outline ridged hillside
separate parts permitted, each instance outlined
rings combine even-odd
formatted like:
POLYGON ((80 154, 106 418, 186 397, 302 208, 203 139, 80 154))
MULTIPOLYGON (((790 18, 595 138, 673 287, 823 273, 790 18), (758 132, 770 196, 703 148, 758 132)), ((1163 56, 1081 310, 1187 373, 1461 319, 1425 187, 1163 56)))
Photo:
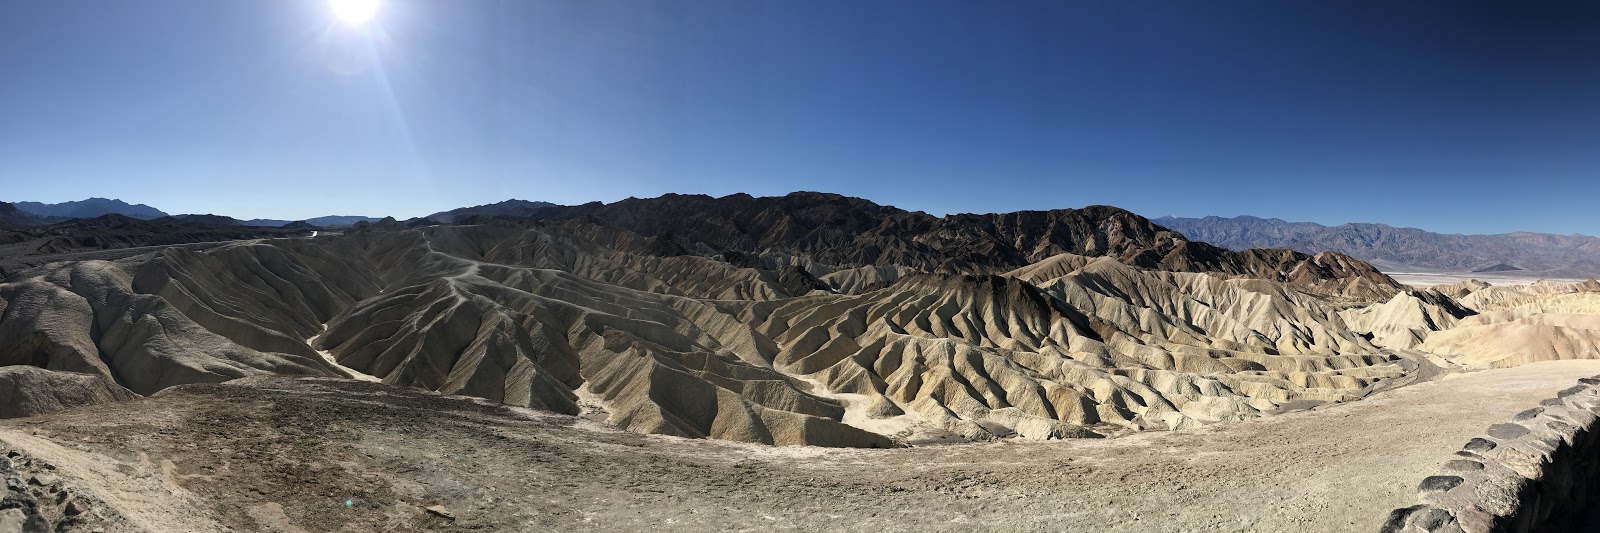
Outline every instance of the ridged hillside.
MULTIPOLYGON (((1229 252, 1188 240, 1116 208, 936 218, 837 196, 800 194, 777 199, 722 199, 742 207, 714 216, 691 216, 707 199, 696 196, 658 216, 630 202, 537 219, 476 219, 453 225, 406 225, 391 219, 330 236, 238 241, 199 249, 176 247, 113 261, 72 261, 20 271, 0 287, 0 362, 96 374, 144 396, 184 383, 209 383, 262 374, 358 377, 564 413, 599 417, 630 431, 773 444, 879 447, 927 439, 1054 438, 1100 436, 1248 418, 1278 409, 1352 400, 1408 371, 1348 327, 1338 311, 1357 293, 1389 284, 1368 266, 1344 257, 1276 251, 1229 252)), ((123 229, 139 221, 104 219, 76 222, 123 229)))

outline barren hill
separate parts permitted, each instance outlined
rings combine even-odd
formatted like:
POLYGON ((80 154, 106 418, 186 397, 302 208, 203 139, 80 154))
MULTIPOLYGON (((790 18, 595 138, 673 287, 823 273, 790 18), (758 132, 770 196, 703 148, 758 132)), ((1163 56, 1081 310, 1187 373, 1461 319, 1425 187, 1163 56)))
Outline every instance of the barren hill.
POLYGON ((19 210, 14 204, 4 202, 0 202, 0 229, 30 226, 41 224, 43 220, 37 216, 27 212, 19 210))
POLYGON ((513 199, 496 203, 456 209, 432 214, 423 218, 440 223, 448 223, 474 216, 526 216, 539 209, 557 206, 553 203, 538 201, 530 201, 513 199))

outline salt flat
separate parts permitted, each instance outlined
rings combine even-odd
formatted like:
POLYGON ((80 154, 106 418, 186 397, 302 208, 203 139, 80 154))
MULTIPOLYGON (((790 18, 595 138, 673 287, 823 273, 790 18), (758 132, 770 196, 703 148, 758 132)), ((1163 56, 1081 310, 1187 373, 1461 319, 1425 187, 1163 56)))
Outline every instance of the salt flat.
POLYGON ((1474 279, 1498 286, 1527 285, 1543 279, 1564 283, 1578 283, 1586 280, 1573 278, 1549 278, 1541 277, 1536 274, 1511 272, 1487 272, 1483 273, 1465 272, 1389 272, 1384 272, 1398 282, 1420 288, 1453 283, 1474 279))

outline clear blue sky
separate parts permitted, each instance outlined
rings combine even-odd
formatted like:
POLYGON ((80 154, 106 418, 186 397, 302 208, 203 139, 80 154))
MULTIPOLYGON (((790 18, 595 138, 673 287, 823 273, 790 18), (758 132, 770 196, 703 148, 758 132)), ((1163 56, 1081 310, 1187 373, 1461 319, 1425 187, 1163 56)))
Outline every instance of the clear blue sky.
POLYGON ((1451 232, 1537 231, 1600 234, 1600 2, 1325 1, 1025 2, 1021 1, 717 0, 385 0, 377 19, 362 28, 339 23, 324 0, 0 0, 0 200, 59 201, 103 195, 177 211, 291 219, 329 214, 416 215, 512 198, 572 203, 675 192, 778 194, 794 190, 832 191, 937 214, 1113 204, 1149 215, 1250 214, 1319 222, 1374 221, 1451 232))

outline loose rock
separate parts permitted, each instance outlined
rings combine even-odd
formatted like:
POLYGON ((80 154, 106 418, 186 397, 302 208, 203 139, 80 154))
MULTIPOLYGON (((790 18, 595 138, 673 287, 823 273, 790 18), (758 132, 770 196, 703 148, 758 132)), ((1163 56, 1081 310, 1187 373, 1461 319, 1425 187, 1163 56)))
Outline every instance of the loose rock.
POLYGON ((1487 432, 1490 436, 1500 440, 1515 439, 1529 434, 1529 429, 1524 426, 1517 424, 1502 423, 1493 425, 1489 427, 1487 432))
POLYGON ((449 520, 454 520, 455 516, 445 507, 441 505, 434 505, 426 508, 426 511, 430 514, 449 520))
POLYGON ((1418 487, 1419 492, 1425 494, 1439 492, 1446 492, 1460 485, 1465 480, 1461 477, 1457 476, 1431 476, 1424 479, 1418 487))

